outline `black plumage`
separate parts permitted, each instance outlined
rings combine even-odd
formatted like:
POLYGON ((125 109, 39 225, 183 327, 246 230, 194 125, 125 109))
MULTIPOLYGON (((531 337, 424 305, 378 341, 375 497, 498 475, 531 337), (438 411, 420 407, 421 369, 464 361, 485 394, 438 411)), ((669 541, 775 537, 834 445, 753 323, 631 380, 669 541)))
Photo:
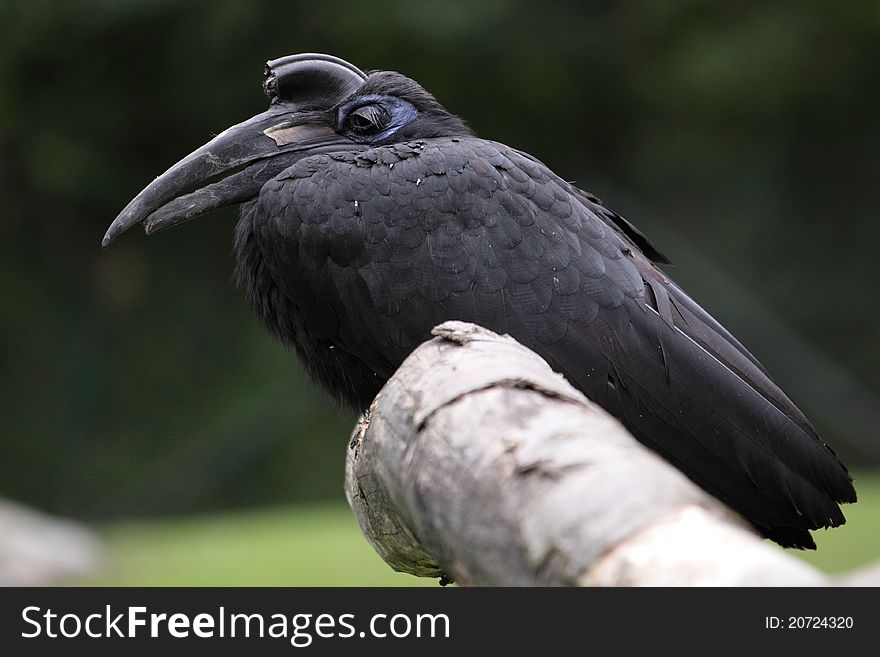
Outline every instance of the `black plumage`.
POLYGON ((667 261, 635 227, 525 153, 475 136, 418 84, 397 73, 376 72, 366 76, 343 61, 309 54, 269 62, 266 87, 273 99, 270 111, 228 131, 171 169, 126 208, 108 232, 105 244, 132 224, 144 220, 149 232, 230 202, 243 202, 235 237, 235 278, 251 305, 273 333, 296 350, 312 377, 342 402, 363 410, 407 355, 429 336, 432 327, 448 319, 468 321, 511 335, 537 352, 590 398, 620 419, 638 439, 664 456, 697 483, 741 513, 765 535, 786 546, 815 547, 808 530, 845 522, 837 503, 856 501, 848 472, 802 414, 750 353, 655 266, 667 261), (256 143, 253 152, 241 149, 242 137, 256 143))

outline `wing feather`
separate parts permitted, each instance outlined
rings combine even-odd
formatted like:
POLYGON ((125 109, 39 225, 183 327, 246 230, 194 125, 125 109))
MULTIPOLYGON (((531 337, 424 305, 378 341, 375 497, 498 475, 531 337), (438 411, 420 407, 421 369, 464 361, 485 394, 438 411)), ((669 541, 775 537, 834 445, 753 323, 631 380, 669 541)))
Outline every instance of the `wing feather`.
MULTIPOLYGON (((472 321, 499 332, 508 333, 544 357, 584 393, 618 417, 638 439, 667 458, 692 479, 737 510, 769 536, 784 544, 811 547, 810 529, 844 523, 838 503, 856 500, 850 476, 800 411, 745 348, 653 264, 667 261, 634 226, 558 177, 537 160, 503 145, 471 137, 392 145, 358 153, 313 156, 302 160, 265 186, 251 215, 263 267, 271 271, 311 340, 333 345, 382 382, 442 320, 472 321), (351 185, 356 178, 370 184, 351 185)), ((339 390, 332 367, 314 366, 331 390, 339 390)))

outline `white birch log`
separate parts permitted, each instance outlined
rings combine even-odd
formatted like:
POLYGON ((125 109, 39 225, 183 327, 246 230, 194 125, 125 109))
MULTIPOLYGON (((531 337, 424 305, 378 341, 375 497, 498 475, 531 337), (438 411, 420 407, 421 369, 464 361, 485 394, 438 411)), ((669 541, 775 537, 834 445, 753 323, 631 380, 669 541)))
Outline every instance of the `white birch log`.
POLYGON ((537 355, 514 340, 471 324, 450 321, 434 329, 435 338, 416 349, 381 391, 366 416, 359 422, 349 445, 346 469, 346 495, 366 538, 394 570, 469 585, 532 585, 643 586, 660 585, 815 586, 835 583, 819 571, 757 536, 747 523, 633 438, 621 424, 578 392, 537 355))
POLYGON ((0 499, 0 587, 57 585, 73 578, 83 578, 96 575, 104 565, 105 550, 98 536, 81 524, 71 520, 54 517, 5 499, 0 499))

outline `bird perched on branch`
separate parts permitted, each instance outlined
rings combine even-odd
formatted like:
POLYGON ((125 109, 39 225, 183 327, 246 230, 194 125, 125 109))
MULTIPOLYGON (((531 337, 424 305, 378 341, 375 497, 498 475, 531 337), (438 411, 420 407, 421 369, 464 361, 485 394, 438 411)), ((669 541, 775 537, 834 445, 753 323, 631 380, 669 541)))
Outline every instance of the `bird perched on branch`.
POLYGON ((129 227, 142 222, 148 234, 227 205, 242 204, 234 245, 236 282, 268 329, 295 350, 312 377, 340 401, 362 411, 410 352, 429 337, 432 327, 446 320, 469 321, 512 336, 539 354, 591 399, 613 414, 639 439, 751 522, 761 533, 785 546, 815 548, 809 530, 846 522, 837 503, 856 501, 850 475, 795 404, 781 391, 756 359, 656 266, 668 262, 636 227, 526 153, 479 137, 416 82, 394 71, 363 72, 348 62, 328 55, 300 54, 267 62, 264 88, 271 101, 267 111, 227 129, 148 185, 115 219, 102 242, 105 247, 129 227))

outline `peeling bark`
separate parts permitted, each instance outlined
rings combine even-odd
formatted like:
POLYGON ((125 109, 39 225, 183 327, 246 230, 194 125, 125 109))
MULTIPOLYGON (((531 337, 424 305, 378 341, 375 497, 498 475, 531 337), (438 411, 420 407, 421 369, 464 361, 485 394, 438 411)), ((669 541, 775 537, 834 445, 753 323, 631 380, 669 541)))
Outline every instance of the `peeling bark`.
MULTIPOLYGON (((756 536, 746 522, 632 437, 625 428, 553 371, 544 360, 508 336, 500 336, 473 324, 447 322, 434 329, 435 338, 417 348, 385 386, 356 428, 349 446, 346 468, 346 495, 365 536, 384 560, 397 571, 469 585, 580 585, 603 586, 652 585, 825 585, 837 583, 815 569, 756 536)), ((858 579, 840 579, 841 584, 861 583, 858 579)))

